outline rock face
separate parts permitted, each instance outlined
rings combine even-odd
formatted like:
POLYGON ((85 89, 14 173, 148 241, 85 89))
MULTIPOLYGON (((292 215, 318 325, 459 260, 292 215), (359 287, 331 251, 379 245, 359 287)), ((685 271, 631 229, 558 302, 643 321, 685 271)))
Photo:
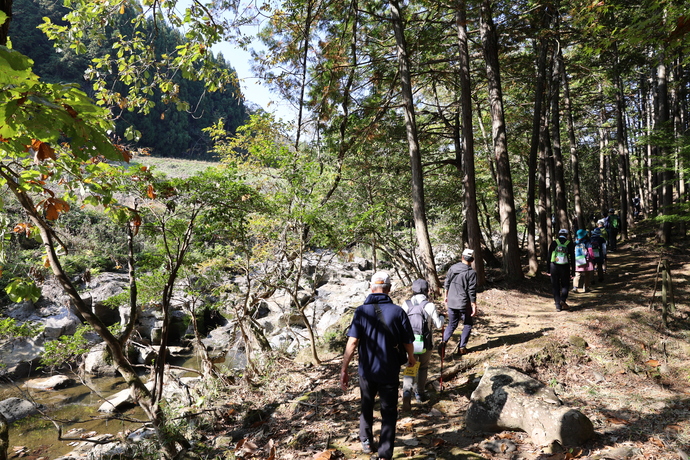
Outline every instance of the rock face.
POLYGON ((56 390, 69 387, 75 384, 75 380, 65 375, 57 375, 46 378, 39 378, 26 381, 24 385, 27 388, 46 391, 51 390, 56 390))
POLYGON ((578 446, 594 435, 593 423, 579 411, 563 405, 553 391, 544 384, 513 369, 504 367, 488 367, 485 372, 476 390, 472 393, 470 405, 467 411, 466 420, 467 429, 474 431, 486 431, 521 430, 527 432, 535 444, 542 446, 548 445, 556 441, 565 446, 578 446))
POLYGON ((6 419, 8 424, 39 412, 35 404, 31 403, 30 401, 14 397, 13 397, 0 401, 0 412, 6 419))
POLYGON ((119 375, 116 367, 112 364, 112 360, 109 356, 106 344, 103 342, 94 346, 88 353, 84 362, 84 370, 86 374, 94 376, 114 376, 119 375))

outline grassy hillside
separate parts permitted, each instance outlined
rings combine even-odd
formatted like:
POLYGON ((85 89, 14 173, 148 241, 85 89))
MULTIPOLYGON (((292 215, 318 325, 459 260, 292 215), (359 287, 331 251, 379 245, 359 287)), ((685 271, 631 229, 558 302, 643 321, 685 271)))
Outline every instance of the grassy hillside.
POLYGON ((137 155, 132 159, 131 164, 138 164, 154 168, 158 171, 164 173, 170 177, 188 177, 206 169, 210 167, 216 167, 220 163, 205 161, 180 159, 172 158, 166 158, 137 155))

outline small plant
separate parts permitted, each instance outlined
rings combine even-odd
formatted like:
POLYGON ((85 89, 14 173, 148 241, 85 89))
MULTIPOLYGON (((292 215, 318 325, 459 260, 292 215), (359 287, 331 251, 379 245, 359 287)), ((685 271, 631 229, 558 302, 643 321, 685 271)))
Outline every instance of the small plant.
POLYGON ((31 322, 25 322, 18 325, 16 320, 12 318, 5 318, 0 321, 0 338, 7 339, 26 337, 32 337, 38 334, 42 331, 43 327, 31 322))
POLYGON ((41 296, 41 290, 35 285, 34 281, 28 278, 17 277, 12 279, 12 281, 5 287, 5 291, 12 302, 20 302, 26 300, 30 300, 34 302, 38 301, 41 296))
POLYGON ((76 364, 82 356, 89 351, 90 344, 85 335, 92 330, 91 326, 82 324, 72 336, 68 336, 64 335, 55 340, 50 341, 45 344, 45 350, 41 360, 41 364, 47 367, 59 367, 66 364, 76 364))

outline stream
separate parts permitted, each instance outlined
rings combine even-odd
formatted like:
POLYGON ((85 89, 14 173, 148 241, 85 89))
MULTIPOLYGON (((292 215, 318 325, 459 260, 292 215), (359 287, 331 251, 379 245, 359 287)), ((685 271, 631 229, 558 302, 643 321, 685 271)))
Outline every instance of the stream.
MULTIPOLYGON (((64 373, 78 382, 74 386, 63 389, 45 391, 25 388, 24 384, 28 379, 22 379, 10 384, 0 384, 0 400, 12 397, 16 397, 36 402, 45 406, 45 413, 59 423, 62 427, 63 437, 78 437, 79 434, 70 433, 70 430, 79 429, 81 433, 89 433, 92 437, 94 432, 100 435, 108 433, 114 435, 125 430, 135 430, 143 424, 117 419, 117 415, 99 413, 98 409, 105 399, 127 388, 122 377, 106 377, 90 378, 82 383, 77 375, 64 373)), ((31 453, 31 458, 53 459, 65 455, 73 450, 75 441, 59 441, 57 430, 54 424, 40 413, 14 422, 9 427, 9 458, 17 458, 12 454, 24 452, 24 457, 31 453)), ((171 364, 199 370, 199 360, 195 355, 177 358, 171 364)), ((147 420, 140 407, 136 406, 122 413, 129 419, 147 420)))

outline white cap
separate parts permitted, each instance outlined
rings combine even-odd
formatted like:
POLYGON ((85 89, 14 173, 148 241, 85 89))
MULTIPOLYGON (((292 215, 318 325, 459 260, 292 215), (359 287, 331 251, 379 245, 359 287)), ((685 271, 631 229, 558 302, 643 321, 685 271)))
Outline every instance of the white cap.
POLYGON ((568 235, 568 230, 566 229, 560 229, 558 233, 560 235, 565 234, 563 235, 568 235))
POLYGON ((390 278, 387 272, 383 271, 379 271, 374 274, 371 279, 371 286, 390 286, 391 282, 390 278))
POLYGON ((474 250, 467 248, 469 249, 464 249, 463 253, 462 251, 462 256, 465 257, 474 257, 474 250))

